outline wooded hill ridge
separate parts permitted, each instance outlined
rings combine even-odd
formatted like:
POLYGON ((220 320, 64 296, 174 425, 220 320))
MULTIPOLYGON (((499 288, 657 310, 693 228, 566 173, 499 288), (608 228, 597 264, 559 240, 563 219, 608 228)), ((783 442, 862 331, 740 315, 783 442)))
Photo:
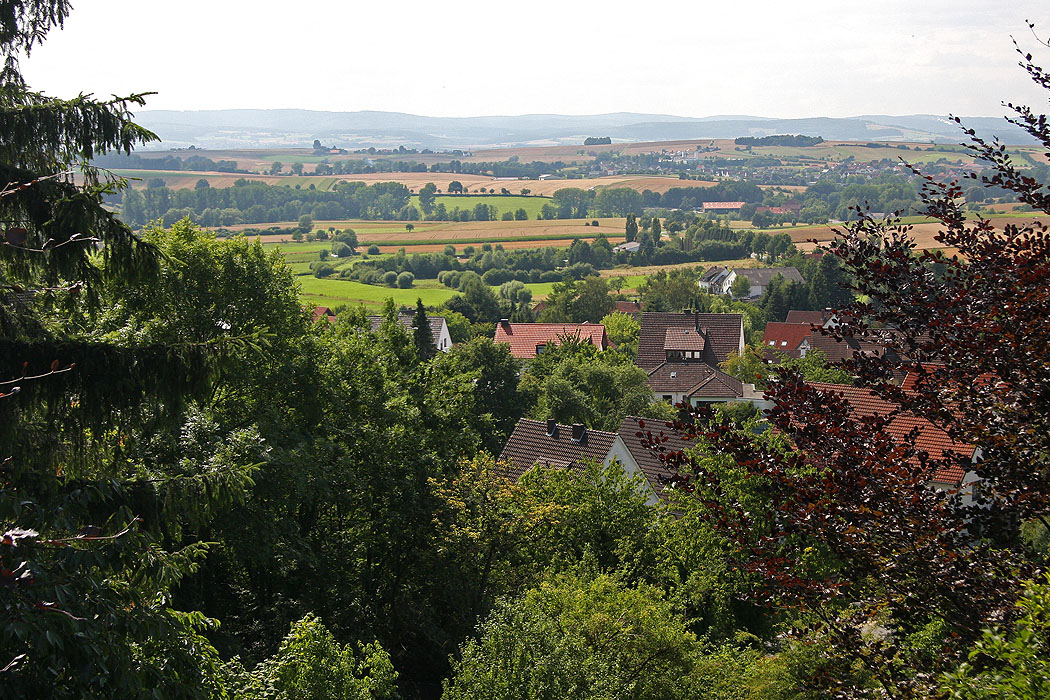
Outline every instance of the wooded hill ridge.
MULTIPOLYGON (((661 114, 619 113, 592 115, 562 115, 542 114, 511 116, 437 117, 378 111, 337 112, 290 109, 237 109, 188 111, 146 110, 136 113, 136 121, 162 138, 153 148, 189 147, 208 148, 267 148, 309 146, 315 138, 345 149, 389 145, 439 149, 582 143, 586 137, 598 133, 618 141, 646 141, 753 136, 790 133, 836 140, 920 141, 956 143, 960 137, 960 128, 945 115, 868 115, 846 118, 816 117, 785 119, 738 115, 695 118, 661 114)), ((995 135, 1008 144, 1032 144, 1032 137, 999 117, 966 117, 965 123, 986 139, 995 135)))

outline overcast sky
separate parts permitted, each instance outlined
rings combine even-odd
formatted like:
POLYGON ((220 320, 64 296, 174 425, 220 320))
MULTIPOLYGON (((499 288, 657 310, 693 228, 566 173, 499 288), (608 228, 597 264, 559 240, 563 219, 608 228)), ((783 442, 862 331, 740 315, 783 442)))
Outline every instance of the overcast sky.
POLYGON ((32 87, 58 97, 93 91, 97 96, 155 90, 149 109, 303 108, 338 111, 383 110, 434 116, 511 115, 533 113, 588 114, 627 111, 698 117, 731 114, 790 117, 928 113, 979 116, 1002 115, 1001 101, 1022 101, 1045 110, 1046 92, 1036 89, 1017 66, 1010 35, 1050 66, 1050 49, 1040 47, 1023 22, 1031 18, 1050 36, 1050 0, 824 0, 711 2, 707 0, 452 2, 405 0, 299 0, 295 2, 260 0, 73 0, 74 8, 63 31, 55 31, 22 65, 32 87))

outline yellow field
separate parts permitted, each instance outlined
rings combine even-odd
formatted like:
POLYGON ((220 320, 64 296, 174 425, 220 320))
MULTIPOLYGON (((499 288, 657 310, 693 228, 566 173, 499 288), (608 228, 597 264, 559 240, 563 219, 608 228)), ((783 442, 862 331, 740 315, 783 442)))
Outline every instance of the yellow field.
MULTIPOLYGON (((441 250, 448 241, 466 244, 477 242, 500 242, 506 248, 567 247, 575 237, 591 240, 599 234, 604 234, 615 245, 624 239, 625 218, 601 218, 597 227, 584 225, 584 220, 465 222, 413 222, 415 229, 411 232, 404 230, 404 222, 384 221, 349 221, 315 222, 315 228, 353 228, 363 246, 375 243, 383 249, 384 245, 392 250, 403 245, 412 246, 412 252, 426 252, 430 250, 441 250), (527 238, 532 240, 505 240, 513 238, 527 238)), ((262 242, 282 242, 292 239, 288 234, 261 235, 262 242)), ((288 227, 297 225, 292 222, 283 222, 275 225, 288 227)), ((229 228, 243 230, 246 226, 229 228)))
MULTIPOLYGON (((816 245, 809 240, 814 240, 820 243, 831 241, 834 237, 833 227, 828 225, 799 228, 786 228, 782 231, 790 234, 794 243, 801 251, 812 251, 816 245)), ((909 232, 915 242, 918 250, 932 250, 944 248, 934 237, 944 228, 940 222, 914 223, 909 232)), ((1001 228, 1007 224, 1014 224, 1020 226, 1034 222, 1050 226, 1050 216, 1036 216, 1032 214, 1027 216, 999 216, 989 218, 995 228, 1001 228)), ((948 248, 944 251, 948 254, 956 253, 954 249, 948 248)))

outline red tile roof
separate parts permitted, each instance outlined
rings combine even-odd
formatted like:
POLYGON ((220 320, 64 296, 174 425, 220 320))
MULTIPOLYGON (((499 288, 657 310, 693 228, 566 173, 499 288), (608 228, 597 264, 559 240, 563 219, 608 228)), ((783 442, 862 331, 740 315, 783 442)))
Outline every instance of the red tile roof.
POLYGON ((584 438, 580 443, 572 440, 573 426, 557 424, 553 435, 548 435, 546 422, 527 419, 521 419, 515 427, 498 459, 508 464, 508 477, 515 481, 537 463, 568 469, 579 469, 584 460, 605 461, 617 437, 617 433, 588 429, 584 430, 584 438))
POLYGON ((743 314, 686 313, 642 312, 640 322, 641 326, 637 359, 637 364, 644 369, 651 370, 666 362, 666 352, 664 348, 666 333, 669 328, 695 330, 699 327, 705 337, 703 361, 714 366, 726 360, 731 352, 739 352, 743 343, 743 314))
POLYGON ((642 307, 641 302, 633 301, 615 301, 615 311, 628 314, 635 315, 641 313, 642 307))
POLYGON ((770 322, 766 324, 762 342, 763 346, 770 347, 785 352, 797 350, 804 340, 810 337, 813 327, 808 323, 792 323, 770 322))
POLYGON ((522 359, 535 357, 538 346, 558 344, 563 336, 567 336, 588 340, 602 351, 609 347, 604 325, 587 323, 581 324, 499 323, 496 327, 494 341, 498 343, 509 343, 512 356, 522 359))
POLYGON ((742 201, 727 201, 717 202, 711 201, 713 202, 703 202, 703 209, 741 209, 746 203, 742 201))
POLYGON ((334 322, 336 317, 333 311, 329 307, 319 306, 314 308, 312 314, 314 323, 322 318, 330 322, 334 322))
MULTIPOLYGON (((924 418, 906 413, 893 417, 885 429, 892 438, 903 440, 914 429, 918 429, 915 447, 927 453, 932 460, 945 460, 948 452, 956 453, 962 460, 972 460, 975 453, 975 446, 953 441, 946 432, 924 418)), ((811 386, 825 392, 833 392, 846 399, 855 417, 888 416, 895 410, 900 410, 898 406, 879 397, 870 389, 814 382, 811 386)), ((932 476, 932 481, 956 486, 961 484, 966 471, 957 464, 948 464, 935 472, 932 476)))

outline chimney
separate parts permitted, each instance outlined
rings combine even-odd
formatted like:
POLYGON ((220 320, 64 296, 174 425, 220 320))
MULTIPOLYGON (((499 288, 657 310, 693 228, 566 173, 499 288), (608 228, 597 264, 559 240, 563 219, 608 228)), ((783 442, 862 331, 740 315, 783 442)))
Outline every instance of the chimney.
POLYGON ((501 319, 500 320, 500 325, 506 328, 507 327, 509 326, 509 319, 505 318, 501 319))
POLYGON ((572 424, 572 443, 582 444, 585 440, 586 432, 584 425, 576 423, 578 424, 572 424))
POLYGON ((547 420, 547 428, 546 433, 548 436, 555 437, 557 436, 557 424, 555 419, 551 418, 547 420))

